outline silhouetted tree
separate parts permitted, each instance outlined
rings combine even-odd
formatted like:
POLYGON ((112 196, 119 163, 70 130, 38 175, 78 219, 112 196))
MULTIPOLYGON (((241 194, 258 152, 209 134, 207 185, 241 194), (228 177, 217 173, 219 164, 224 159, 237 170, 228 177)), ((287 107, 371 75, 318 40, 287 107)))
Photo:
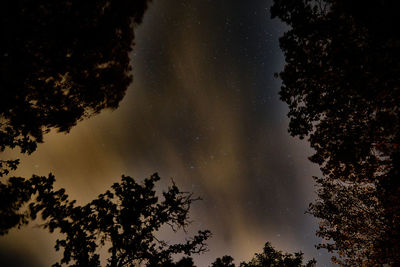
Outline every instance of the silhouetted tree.
MULTIPOLYGON (((169 226, 175 232, 186 227, 189 223, 188 216, 191 203, 196 200, 191 193, 181 192, 174 183, 162 195, 162 202, 157 196, 153 186, 160 178, 156 173, 140 184, 130 177, 123 176, 121 183, 114 183, 111 188, 86 205, 82 206, 77 205, 75 200, 70 200, 64 189, 55 190, 53 186, 55 178, 51 173, 48 177, 34 176, 30 179, 15 177, 10 178, 7 184, 1 184, 0 197, 1 202, 0 225, 0 234, 4 235, 12 228, 24 225, 40 216, 42 220, 40 226, 52 233, 59 232, 63 237, 56 241, 55 249, 64 251, 62 259, 52 266, 61 266, 66 263, 72 266, 100 266, 99 248, 104 247, 108 248, 107 266, 136 266, 140 264, 150 267, 160 266, 171 267, 195 267, 193 260, 189 255, 205 252, 207 248, 205 242, 211 235, 209 231, 199 231, 197 235, 183 243, 171 244, 156 237, 157 231, 164 226, 169 226), (172 256, 182 254, 187 255, 176 262, 173 261, 172 256)), ((275 250, 268 241, 264 247, 263 252, 255 255, 248 263, 242 262, 240 267, 266 267, 272 266, 289 267, 314 266, 315 260, 310 261, 304 265, 302 252, 291 254, 275 250)), ((235 267, 232 256, 223 256, 212 263, 211 267, 235 267)))
MULTIPOLYGON (((262 253, 256 253, 254 257, 248 262, 241 262, 239 267, 269 267, 273 266, 280 267, 310 267, 315 266, 316 262, 314 259, 303 265, 303 253, 299 252, 292 254, 282 252, 274 249, 268 241, 265 245, 262 253)), ((218 258, 212 263, 211 267, 235 267, 234 260, 231 256, 223 256, 222 258, 218 258)))
POLYGON ((326 242, 318 245, 317 248, 324 248, 330 251, 339 251, 341 261, 333 257, 333 261, 345 265, 357 266, 376 265, 376 255, 371 253, 371 251, 377 251, 378 248, 371 249, 371 246, 376 246, 376 241, 382 238, 382 232, 387 231, 383 207, 379 201, 376 189, 371 183, 356 183, 337 181, 321 178, 315 178, 318 185, 318 198, 314 203, 310 204, 309 212, 318 218, 323 218, 319 226, 318 234, 323 237, 330 237, 335 243, 326 242))
POLYGON ((269 266, 286 267, 297 267, 306 266, 308 267, 315 266, 316 261, 314 259, 309 261, 307 264, 303 265, 303 253, 299 252, 292 254, 287 253, 283 253, 274 249, 268 241, 264 247, 262 253, 255 254, 254 258, 247 263, 244 262, 239 265, 242 267, 265 267, 269 266))
POLYGON ((19 159, 15 159, 17 160, 0 160, 0 177, 4 176, 5 175, 9 174, 10 170, 16 170, 18 165, 19 165, 19 159))
MULTIPOLYGON (((106 108, 115 109, 123 97, 128 86, 132 80, 129 53, 132 49, 134 37, 134 27, 141 22, 149 0, 103 0, 91 1, 69 0, 17 0, 3 2, 0 10, 1 38, 0 49, 0 152, 8 148, 20 148, 22 153, 32 153, 36 148, 37 143, 43 141, 43 134, 52 129, 67 133, 78 121, 95 114, 106 108)), ((15 168, 15 161, 0 161, 0 176, 15 168)))
MULTIPOLYGON (((296 253, 292 254, 287 253, 283 253, 274 249, 268 241, 264 247, 263 252, 259 254, 257 252, 252 260, 248 262, 244 262, 240 263, 240 267, 269 267, 273 266, 280 267, 311 267, 315 266, 316 262, 314 259, 309 261, 304 266, 303 261, 303 253, 301 252, 296 253)), ((210 267, 235 267, 234 260, 231 256, 226 255, 221 258, 217 258, 211 265, 210 267)), ((195 267, 191 258, 182 258, 179 262, 175 263, 170 263, 170 265, 163 265, 168 266, 195 267)))
POLYGON ((226 255, 221 258, 217 258, 212 264, 211 267, 235 267, 235 264, 233 263, 234 259, 230 256, 226 255))
MULTIPOLYGON (((48 178, 35 176, 27 180, 20 178, 10 178, 7 189, 11 189, 15 191, 2 190, 1 201, 11 197, 9 208, 2 208, 2 218, 5 212, 6 221, 1 220, 1 233, 5 234, 10 227, 20 226, 40 215, 43 221, 42 226, 52 232, 56 231, 62 234, 63 238, 56 240, 55 250, 64 250, 63 257, 55 266, 66 264, 73 266, 100 266, 100 262, 98 249, 104 246, 108 248, 109 256, 107 260, 107 266, 135 266, 141 263, 147 266, 161 266, 171 262, 171 255, 182 253, 189 256, 193 253, 200 253, 206 250, 205 240, 210 236, 210 231, 199 231, 197 235, 183 243, 171 244, 157 238, 155 234, 164 225, 169 226, 175 232, 186 227, 188 223, 188 214, 191 203, 195 200, 190 193, 181 192, 174 184, 162 193, 163 200, 159 201, 153 186, 160 179, 156 173, 140 184, 130 177, 123 176, 121 183, 112 184, 112 190, 108 190, 87 205, 79 206, 70 200, 64 189, 54 190, 53 185, 55 178, 50 174, 48 178), (17 216, 7 216, 7 209, 17 216), (22 209, 28 205, 28 209, 22 209)), ((178 266, 190 266, 190 259, 182 259, 178 266)))
POLYGON ((196 267, 196 265, 194 265, 193 259, 189 257, 184 257, 177 262, 175 262, 175 263, 171 261, 171 262, 164 263, 163 266, 168 267, 196 267))
POLYGON ((0 183, 0 235, 7 234, 10 229, 17 226, 19 227, 29 222, 29 217, 27 212, 21 212, 21 209, 30 201, 32 196, 35 192, 36 188, 44 186, 42 182, 45 182, 45 185, 52 184, 51 179, 47 180, 40 179, 36 177, 32 180, 26 180, 23 178, 19 178, 13 177, 8 180, 7 183, 0 183))
POLYGON ((281 99, 289 105, 289 131, 293 136, 307 137, 312 147, 316 152, 309 160, 320 165, 324 178, 315 178, 319 189, 319 199, 310 208, 310 212, 321 219, 321 228, 316 234, 334 243, 319 245, 342 256, 341 263, 353 266, 363 263, 367 265, 400 263, 400 181, 399 177, 400 157, 400 100, 400 34, 397 26, 400 21, 398 14, 400 2, 393 0, 386 1, 306 0, 292 1, 276 0, 271 9, 272 17, 278 17, 289 25, 289 29, 280 40, 280 45, 285 55, 286 63, 285 68, 279 75, 282 80, 281 99), (368 235, 373 232, 373 237, 368 235))

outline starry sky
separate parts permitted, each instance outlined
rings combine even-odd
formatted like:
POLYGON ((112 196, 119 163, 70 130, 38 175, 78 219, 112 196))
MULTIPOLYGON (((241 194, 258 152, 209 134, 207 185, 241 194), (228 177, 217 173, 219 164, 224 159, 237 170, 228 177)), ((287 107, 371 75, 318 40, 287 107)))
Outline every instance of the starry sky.
MULTIPOLYGON (((197 266, 207 266, 216 258, 227 254, 234 257, 236 264, 243 260, 249 260, 254 253, 260 252, 265 242, 270 241, 275 248, 289 252, 304 251, 306 259, 316 258, 319 266, 328 266, 330 255, 313 247, 320 241, 314 234, 317 224, 314 218, 303 213, 315 196, 312 175, 319 175, 318 167, 306 160, 312 153, 307 143, 289 136, 286 104, 279 100, 280 81, 272 75, 284 67, 284 59, 277 40, 287 28, 278 20, 271 20, 269 12, 271 0, 233 1, 222 0, 155 0, 150 6, 141 25, 136 30, 135 48, 132 55, 134 80, 119 108, 114 111, 104 111, 99 115, 80 123, 67 134, 49 133, 33 155, 22 157, 21 168, 13 174, 29 177, 33 173, 46 176, 50 171, 56 175, 57 187, 64 187, 72 198, 83 204, 96 197, 124 174, 140 179, 157 172, 162 178, 159 189, 166 188, 172 178, 182 190, 193 192, 204 200, 192 204, 191 213, 192 225, 189 232, 210 228, 214 236, 209 241, 209 253, 194 257, 197 266)), ((53 248, 56 236, 45 233, 35 223, 0 238, 0 258, 19 259, 21 266, 49 266, 59 258, 53 248)), ((160 236, 175 239, 167 231, 160 236)), ((16 152, 10 151, 7 156, 21 156, 16 152)))

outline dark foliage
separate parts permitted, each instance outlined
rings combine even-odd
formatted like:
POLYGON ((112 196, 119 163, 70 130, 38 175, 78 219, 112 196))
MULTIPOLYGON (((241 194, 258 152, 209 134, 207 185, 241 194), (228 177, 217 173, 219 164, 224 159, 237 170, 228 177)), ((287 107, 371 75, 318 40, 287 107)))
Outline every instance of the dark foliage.
POLYGON ((23 178, 18 178, 14 177, 9 179, 7 183, 0 183, 0 235, 7 234, 9 230, 15 227, 19 227, 29 222, 29 217, 27 212, 20 212, 23 207, 31 200, 31 196, 36 192, 38 188, 44 187, 53 182, 51 177, 47 180, 42 179, 37 177, 33 177, 32 180, 26 180, 23 178))
MULTIPOLYGON (((159 201, 153 186, 160 178, 155 174, 140 184, 130 177, 123 176, 121 183, 116 183, 108 190, 86 205, 80 206, 70 200, 64 189, 56 190, 52 187, 56 179, 51 173, 48 177, 34 176, 30 179, 11 177, 8 183, 2 185, 1 192, 0 234, 5 235, 11 228, 20 227, 41 216, 41 226, 51 233, 56 232, 64 236, 56 241, 55 250, 63 250, 63 256, 61 260, 52 266, 100 266, 100 257, 99 250, 103 247, 108 248, 107 266, 136 266, 140 264, 150 267, 160 266, 171 267, 195 267, 193 259, 189 257, 183 257, 178 262, 173 261, 172 256, 182 254, 187 256, 207 251, 205 242, 211 235, 209 231, 199 231, 197 235, 183 243, 171 244, 157 238, 157 232, 163 226, 169 226, 174 232, 185 229, 189 222, 188 215, 191 203, 195 200, 190 193, 181 192, 174 184, 162 193, 163 200, 159 201)), ((275 250, 267 241, 262 253, 257 253, 251 261, 240 263, 240 267, 267 267, 271 266, 290 267, 315 266, 315 259, 303 265, 303 253, 299 252, 293 254, 285 253, 275 250)), ((223 256, 212 263, 211 267, 236 267, 231 256, 223 256)))
POLYGON ((400 157, 400 116, 399 112, 400 94, 400 39, 398 10, 400 6, 399 1, 301 0, 297 1, 276 0, 271 10, 272 17, 278 17, 291 27, 280 40, 280 45, 285 55, 286 63, 285 68, 279 75, 282 80, 281 99, 289 105, 289 132, 294 136, 307 137, 315 153, 309 160, 320 165, 324 178, 315 178, 318 188, 318 200, 310 206, 310 212, 321 219, 320 230, 316 233, 328 241, 318 246, 338 253, 342 258, 338 261, 344 265, 400 264, 400 181, 399 177, 400 157))
POLYGON ((217 258, 212 264, 211 267, 235 267, 235 264, 233 263, 234 259, 230 256, 226 255, 221 258, 217 258))
POLYGON ((299 252, 292 254, 287 253, 283 253, 274 249, 268 241, 264 247, 262 253, 257 253, 252 260, 247 263, 244 262, 240 264, 240 267, 264 267, 268 266, 287 267, 301 267, 303 266, 308 267, 315 266, 316 262, 314 259, 309 261, 304 266, 303 261, 303 253, 299 252))
POLYGON ((196 267, 196 265, 194 265, 193 259, 189 257, 184 257, 177 262, 173 263, 171 259, 171 261, 163 264, 163 267, 196 267))
MULTIPOLYGON (((278 267, 312 267, 316 265, 316 261, 314 259, 309 261, 304 266, 303 261, 303 253, 301 252, 296 253, 292 254, 287 253, 283 253, 274 249, 268 241, 265 245, 262 253, 256 253, 254 257, 248 262, 244 262, 240 263, 239 267, 269 267, 273 266, 278 267)), ((226 255, 221 258, 217 258, 211 265, 210 267, 235 267, 234 260, 231 256, 226 255)), ((190 258, 182 258, 179 262, 175 263, 171 263, 162 266, 172 267, 176 266, 181 267, 197 267, 193 264, 193 260, 190 258)))
POLYGON ((17 160, 0 160, 0 177, 1 177, 8 174, 12 170, 16 170, 18 165, 19 165, 19 159, 15 159, 17 160))
MULTIPOLYGON (((90 1, 68 0, 17 0, 3 2, 0 11, 0 31, 2 38, 0 45, 0 152, 8 148, 19 147, 22 153, 32 153, 43 139, 43 134, 52 129, 67 133, 78 121, 95 114, 106 108, 115 109, 123 97, 128 86, 132 80, 129 53, 132 49, 134 37, 134 27, 140 23, 147 6, 148 0, 104 0, 90 1)), ((0 169, 0 176, 8 172, 0 169)))
MULTIPOLYGON (((11 178, 2 192, 1 199, 1 234, 6 233, 8 229, 25 224, 40 215, 43 222, 41 226, 51 232, 60 232, 64 237, 56 241, 55 249, 64 251, 62 259, 53 266, 68 264, 72 266, 100 266, 99 248, 104 247, 108 248, 109 256, 107 260, 107 266, 135 266, 141 263, 147 266, 162 266, 171 263, 171 256, 177 254, 191 255, 193 253, 200 253, 206 250, 205 242, 210 236, 210 231, 199 231, 197 235, 183 243, 171 244, 156 237, 156 233, 163 226, 169 226, 173 231, 184 230, 188 223, 188 214, 191 203, 195 200, 190 193, 181 192, 174 184, 162 193, 162 201, 157 197, 154 188, 155 183, 160 179, 156 173, 140 184, 130 177, 123 176, 121 183, 112 184, 112 188, 88 204, 83 206, 76 205, 75 201, 70 200, 64 189, 57 190, 53 189, 54 176, 50 174, 48 178, 35 176, 28 180, 21 178, 11 178)), ((191 259, 183 259, 175 266, 189 266, 191 259)))
MULTIPOLYGON (((268 241, 265 245, 262 253, 256 253, 254 257, 248 262, 244 262, 240 263, 240 267, 268 267, 272 266, 281 267, 310 267, 315 266, 316 262, 314 259, 303 265, 303 253, 301 252, 296 253, 292 254, 282 252, 274 249, 268 241)), ((211 267, 235 267, 235 264, 233 262, 234 259, 230 256, 223 256, 222 258, 218 258, 212 263, 211 267)))

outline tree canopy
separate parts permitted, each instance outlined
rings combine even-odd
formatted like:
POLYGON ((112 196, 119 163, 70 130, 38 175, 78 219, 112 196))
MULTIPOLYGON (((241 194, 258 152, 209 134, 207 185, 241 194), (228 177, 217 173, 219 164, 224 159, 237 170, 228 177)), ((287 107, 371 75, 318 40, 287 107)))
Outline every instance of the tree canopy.
MULTIPOLYGON (((0 152, 8 148, 20 148, 22 153, 32 153, 36 148, 37 143, 43 141, 43 134, 52 129, 67 133, 78 121, 97 113, 106 108, 116 109, 132 79, 129 53, 132 49, 134 38, 134 27, 141 22, 149 0, 141 0, 131 1, 127 0, 115 1, 108 0, 90 1, 66 0, 55 1, 47 0, 19 0, 3 2, 0 12, 0 31, 2 38, 0 46, 0 152)), ((0 176, 15 168, 14 162, 2 160, 0 164, 0 176)))
MULTIPOLYGON (((41 220, 39 225, 51 233, 55 232, 60 233, 62 237, 56 240, 55 249, 63 251, 63 257, 52 266, 135 266, 139 264, 150 267, 160 266, 171 267, 196 267, 190 255, 206 252, 207 248, 205 241, 212 235, 208 230, 200 231, 194 236, 181 243, 172 244, 157 237, 158 231, 165 226, 170 227, 175 234, 180 230, 185 230, 189 223, 189 213, 192 202, 198 200, 190 193, 180 191, 174 183, 163 193, 161 200, 154 188, 155 184, 160 178, 156 173, 138 184, 132 177, 122 176, 121 183, 114 183, 111 188, 86 205, 76 205, 76 201, 69 198, 64 189, 55 190, 53 186, 55 181, 55 176, 51 174, 47 177, 33 175, 29 180, 19 177, 11 177, 7 184, 1 184, 0 197, 1 202, 0 217, 0 235, 6 234, 11 228, 20 227, 33 221, 39 216, 41 220), (100 250, 103 246, 108 249, 106 263, 100 263, 100 250), (174 261, 175 257, 185 255, 180 260, 174 261)), ((248 262, 241 262, 239 267, 265 267, 269 266, 290 267, 308 267, 315 266, 316 260, 311 260, 304 264, 302 251, 292 254, 275 250, 268 241, 264 247, 262 253, 258 253, 248 262)), ((235 267, 234 260, 231 256, 224 256, 215 260, 210 267, 235 267)))
POLYGON ((314 259, 309 261, 305 265, 303 262, 303 252, 297 252, 293 254, 288 253, 284 253, 273 248, 271 244, 267 242, 264 247, 262 253, 256 253, 254 257, 248 263, 244 262, 240 264, 240 267, 261 267, 268 266, 287 267, 291 266, 296 267, 308 267, 315 266, 316 261, 314 259))
MULTIPOLYGON (((268 242, 264 246, 262 253, 256 253, 254 257, 248 262, 241 262, 239 266, 242 267, 268 267, 272 266, 281 267, 310 267, 315 266, 316 262, 314 259, 309 261, 305 264, 303 262, 303 252, 298 252, 293 254, 287 253, 277 250, 268 242)), ((212 263, 211 267, 234 267, 236 266, 233 262, 234 259, 230 256, 223 256, 222 258, 218 258, 212 263)))
MULTIPOLYGON (((191 193, 181 192, 175 184, 162 193, 162 201, 157 195, 153 185, 160 179, 156 173, 139 184, 131 177, 123 176, 121 183, 114 183, 111 188, 86 205, 82 206, 76 205, 76 200, 70 200, 64 189, 54 190, 53 185, 55 178, 51 173, 48 177, 34 176, 29 180, 14 177, 10 179, 5 190, 0 190, 2 203, 1 214, 1 234, 5 234, 11 227, 19 227, 40 216, 43 222, 41 226, 51 232, 59 232, 64 236, 56 241, 55 250, 63 250, 63 256, 61 260, 52 266, 60 266, 64 264, 71 266, 101 266, 99 250, 102 247, 108 248, 107 266, 135 266, 140 263, 150 266, 162 266, 172 262, 171 256, 180 253, 189 256, 194 253, 201 253, 206 251, 205 241, 211 236, 209 231, 199 231, 198 234, 182 243, 172 244, 157 238, 157 232, 164 226, 168 226, 175 232, 186 228, 189 222, 188 215, 191 203, 196 200, 191 193)), ((190 260, 181 259, 179 266, 185 266, 190 260)))
POLYGON ((367 265, 400 263, 400 181, 399 177, 400 157, 400 116, 399 112, 400 86, 400 37, 398 26, 400 18, 397 13, 399 2, 394 0, 386 1, 307 0, 295 1, 275 0, 271 10, 272 17, 278 17, 291 27, 280 39, 280 45, 284 53, 286 62, 284 69, 279 75, 282 81, 280 96, 289 106, 289 132, 293 135, 302 138, 307 137, 316 154, 310 156, 311 161, 320 165, 323 178, 315 178, 319 197, 316 202, 310 206, 310 212, 321 219, 320 229, 317 234, 328 241, 319 246, 338 253, 341 257, 340 263, 351 265, 365 264, 367 265))
POLYGON ((235 264, 233 263, 234 259, 230 256, 226 255, 221 258, 217 258, 212 264, 211 267, 235 267, 235 264))

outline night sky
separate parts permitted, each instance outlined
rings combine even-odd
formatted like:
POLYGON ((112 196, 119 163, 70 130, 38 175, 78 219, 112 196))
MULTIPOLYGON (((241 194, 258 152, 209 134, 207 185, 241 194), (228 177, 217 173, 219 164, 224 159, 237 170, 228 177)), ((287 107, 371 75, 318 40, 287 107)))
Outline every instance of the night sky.
MULTIPOLYGON (((234 257, 236 264, 243 260, 249 260, 254 253, 260 252, 265 242, 270 241, 275 248, 289 252, 303 250, 306 259, 316 258, 319 266, 329 265, 330 255, 313 247, 320 241, 314 235, 317 224, 313 217, 303 213, 315 196, 312 175, 319 175, 318 167, 310 163, 307 158, 312 152, 307 142, 291 137, 288 132, 287 106, 279 100, 280 81, 272 75, 283 68, 285 62, 277 40, 287 28, 278 20, 271 20, 269 12, 271 0, 235 1, 181 1, 154 0, 136 32, 136 44, 133 54, 134 81, 117 111, 105 111, 99 115, 80 123, 67 135, 51 132, 33 155, 24 157, 19 170, 13 174, 28 177, 32 174, 47 175, 50 171, 56 175, 56 186, 65 188, 71 197, 84 204, 103 192, 113 183, 119 181, 122 174, 142 179, 157 171, 162 179, 159 189, 166 188, 172 178, 181 190, 192 191, 203 200, 194 204, 191 211, 192 226, 188 230, 209 229, 214 235, 208 242, 210 252, 194 257, 198 266, 207 266, 216 258, 227 254, 234 257)), ((55 236, 38 229, 36 222, 20 230, 15 230, 0 239, 0 258, 18 258, 23 266, 48 266, 56 261, 57 255, 53 250, 55 236)), ((16 152, 8 152, 8 156, 22 157, 16 152)), ((169 239, 170 233, 166 232, 159 234, 169 239)))

